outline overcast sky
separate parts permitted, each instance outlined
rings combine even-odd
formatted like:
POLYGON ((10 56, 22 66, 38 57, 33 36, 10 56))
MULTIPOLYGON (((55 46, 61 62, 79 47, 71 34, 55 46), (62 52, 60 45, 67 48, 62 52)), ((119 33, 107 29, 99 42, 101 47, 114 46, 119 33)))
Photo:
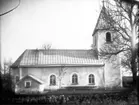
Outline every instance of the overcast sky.
MULTIPOLYGON (((1 34, 0 32, 2 39, 2 59, 7 59, 12 58, 12 61, 14 61, 22 54, 24 50, 29 49, 33 49, 40 48, 44 44, 52 44, 52 48, 55 49, 88 49, 92 48, 90 47, 92 43, 92 35, 100 10, 101 0, 21 0, 21 3, 19 7, 15 10, 8 14, 1 17, 1 34)), ((18 0, 2 0, 0 8, 0 13, 2 13, 15 6, 18 4, 18 0)))

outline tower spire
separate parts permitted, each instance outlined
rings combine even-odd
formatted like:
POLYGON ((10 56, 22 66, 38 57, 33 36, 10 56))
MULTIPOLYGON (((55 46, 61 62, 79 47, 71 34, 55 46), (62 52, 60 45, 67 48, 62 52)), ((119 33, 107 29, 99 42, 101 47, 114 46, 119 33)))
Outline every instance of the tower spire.
POLYGON ((102 0, 102 7, 104 7, 104 0, 102 0))
POLYGON ((102 8, 104 8, 105 7, 107 3, 106 0, 102 0, 102 8))

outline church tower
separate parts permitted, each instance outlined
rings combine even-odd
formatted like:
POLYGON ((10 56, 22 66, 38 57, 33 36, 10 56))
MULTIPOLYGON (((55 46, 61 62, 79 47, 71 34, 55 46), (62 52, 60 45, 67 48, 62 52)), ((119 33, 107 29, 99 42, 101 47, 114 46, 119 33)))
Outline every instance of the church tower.
MULTIPOLYGON (((104 19, 104 15, 106 11, 106 9, 104 5, 103 3, 103 5, 99 15, 95 28, 92 35, 93 41, 92 46, 93 50, 97 50, 95 51, 100 52, 101 48, 102 48, 107 45, 109 44, 113 44, 113 37, 115 34, 115 32, 113 31, 111 31, 110 26, 104 19)), ((105 74, 104 72, 105 78, 105 87, 122 87, 122 73, 120 67, 121 69, 121 64, 120 60, 119 55, 115 56, 112 56, 111 59, 107 60, 102 58, 98 55, 98 59, 101 60, 103 60, 105 63, 105 69, 104 67, 105 74)))
POLYGON ((96 25, 94 31, 92 35, 93 41, 92 45, 93 49, 96 49, 97 51, 101 51, 100 50, 104 44, 111 44, 112 43, 113 33, 115 32, 110 31, 110 27, 108 23, 107 25, 107 23, 104 19, 104 15, 106 10, 104 4, 100 12, 96 25))

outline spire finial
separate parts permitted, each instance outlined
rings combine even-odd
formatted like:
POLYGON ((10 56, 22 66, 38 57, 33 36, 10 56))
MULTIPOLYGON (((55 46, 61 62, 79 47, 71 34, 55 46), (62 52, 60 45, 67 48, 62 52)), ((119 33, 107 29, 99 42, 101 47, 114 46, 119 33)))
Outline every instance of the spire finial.
POLYGON ((102 4, 103 6, 101 7, 104 7, 104 2, 106 1, 102 0, 102 4))

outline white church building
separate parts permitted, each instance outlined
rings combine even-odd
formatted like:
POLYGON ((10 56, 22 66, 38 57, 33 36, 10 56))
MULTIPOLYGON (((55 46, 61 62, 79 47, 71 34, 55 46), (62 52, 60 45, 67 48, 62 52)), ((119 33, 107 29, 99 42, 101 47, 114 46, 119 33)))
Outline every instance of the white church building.
POLYGON ((92 35, 93 41, 93 49, 84 50, 80 49, 74 50, 76 49, 33 49, 35 50, 29 49, 25 50, 13 64, 12 63, 11 69, 11 73, 15 87, 15 91, 17 92, 32 91, 40 91, 40 92, 52 90, 64 89, 70 87, 74 88, 79 87, 88 87, 92 89, 100 88, 115 87, 122 87, 122 73, 120 67, 120 60, 118 56, 113 58, 111 58, 115 60, 107 61, 99 58, 95 50, 99 50, 104 44, 112 44, 113 33, 109 31, 102 31, 100 27, 103 22, 101 18, 102 13, 103 9, 100 13, 100 15, 93 33, 92 35))

